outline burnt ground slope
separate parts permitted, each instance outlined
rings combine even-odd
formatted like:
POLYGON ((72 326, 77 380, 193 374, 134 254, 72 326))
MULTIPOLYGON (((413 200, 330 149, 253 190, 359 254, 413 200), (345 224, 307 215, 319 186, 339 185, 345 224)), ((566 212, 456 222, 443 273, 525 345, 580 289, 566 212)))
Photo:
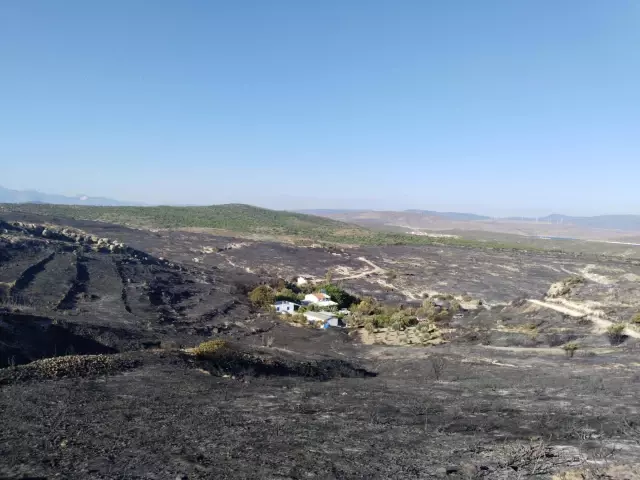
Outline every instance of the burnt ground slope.
POLYGON ((429 352, 379 347, 359 359, 378 368, 378 376, 347 374, 318 378, 287 374, 212 375, 206 368, 195 368, 176 354, 151 352, 136 359, 124 357, 112 369, 88 376, 13 382, 0 387, 0 478, 138 479, 142 478, 237 479, 374 479, 485 478, 492 479, 551 478, 554 473, 573 470, 582 475, 567 478, 631 478, 638 461, 638 430, 637 369, 625 367, 626 357, 557 359, 506 353, 489 359, 481 348, 458 351, 435 349, 429 352), (623 467, 624 476, 605 476, 623 467))
POLYGON ((18 226, 6 223, 0 227, 5 232, 0 239, 0 366, 24 362, 57 354, 74 353, 102 353, 160 346, 165 341, 190 346, 210 337, 213 332, 232 328, 234 322, 248 319, 251 311, 246 298, 246 289, 258 280, 245 272, 220 271, 214 267, 206 268, 184 267, 102 237, 82 235, 76 232, 25 224, 18 226))
POLYGON ((559 348, 521 348, 500 343, 484 345, 459 339, 437 347, 361 345, 343 331, 322 331, 295 327, 250 310, 245 291, 266 276, 324 276, 328 269, 355 291, 404 301, 421 298, 423 291, 446 291, 498 303, 525 294, 531 299, 466 315, 457 321, 469 330, 500 327, 500 339, 523 323, 534 324, 538 332, 527 331, 526 338, 565 333, 569 320, 590 335, 595 327, 555 309, 596 308, 583 297, 634 305, 637 265, 596 264, 574 257, 435 247, 377 247, 334 250, 238 240, 190 232, 150 232, 97 223, 48 218, 5 217, 0 230, 0 478, 131 479, 431 479, 640 479, 640 404, 637 395, 640 365, 635 341, 598 349, 580 348, 571 359, 559 348), (588 279, 561 298, 545 296, 550 284, 578 271, 588 279), (221 349, 203 356, 188 348, 212 337, 223 340, 221 349))

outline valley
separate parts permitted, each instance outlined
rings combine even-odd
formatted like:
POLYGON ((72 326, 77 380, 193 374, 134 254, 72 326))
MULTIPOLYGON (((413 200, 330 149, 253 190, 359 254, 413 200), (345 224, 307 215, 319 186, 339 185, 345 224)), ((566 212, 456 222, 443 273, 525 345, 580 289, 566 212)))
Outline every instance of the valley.
POLYGON ((336 478, 564 479, 583 478, 634 479, 640 465, 637 386, 640 327, 640 262, 626 257, 434 242, 422 244, 347 244, 295 238, 258 238, 229 230, 222 234, 200 226, 161 228, 54 215, 4 207, 0 215, 0 425, 0 478, 336 478), (248 292, 260 285, 293 284, 302 276, 309 285, 330 282, 373 307, 369 313, 356 303, 343 328, 315 329, 251 303, 248 292), (396 327, 381 324, 383 316, 395 315, 411 321, 396 327))

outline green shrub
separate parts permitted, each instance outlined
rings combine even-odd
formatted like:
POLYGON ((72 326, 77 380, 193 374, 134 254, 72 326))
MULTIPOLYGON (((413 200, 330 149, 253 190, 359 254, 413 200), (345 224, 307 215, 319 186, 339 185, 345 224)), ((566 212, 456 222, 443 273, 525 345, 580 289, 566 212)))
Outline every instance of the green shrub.
POLYGON ((373 315, 379 313, 381 309, 379 304, 374 298, 370 297, 365 297, 357 304, 356 311, 365 315, 373 315))
POLYGON ((221 350, 225 349, 228 345, 226 341, 221 339, 216 339, 204 342, 194 348, 193 352, 197 358, 206 358, 211 356, 216 353, 219 353, 221 350))
POLYGON ((640 313, 638 313, 634 315, 631 320, 632 323, 640 325, 640 313))
POLYGON ((286 319, 294 323, 302 325, 306 325, 309 323, 307 319, 302 313, 298 312, 295 313, 286 319))
POLYGON ((432 297, 432 298, 437 299, 443 300, 444 301, 453 300, 456 298, 451 294, 437 294, 432 297))

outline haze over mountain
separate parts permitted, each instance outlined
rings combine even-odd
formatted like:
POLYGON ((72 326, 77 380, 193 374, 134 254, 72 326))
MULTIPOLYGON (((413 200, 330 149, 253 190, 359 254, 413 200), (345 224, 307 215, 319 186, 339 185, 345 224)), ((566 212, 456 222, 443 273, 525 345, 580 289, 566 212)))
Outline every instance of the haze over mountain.
MULTIPOLYGON (((540 217, 522 216, 494 217, 468 212, 440 212, 432 210, 412 209, 394 211, 390 210, 360 209, 306 209, 300 210, 286 209, 293 211, 369 226, 384 225, 399 225, 416 228, 451 228, 451 225, 442 225, 440 221, 467 222, 471 225, 489 221, 498 222, 518 222, 572 226, 588 229, 616 230, 624 232, 640 232, 640 215, 618 215, 574 216, 559 214, 552 214, 540 217)), ((113 206, 142 206, 147 204, 102 197, 96 197, 85 195, 69 196, 46 193, 34 190, 14 190, 0 186, 0 203, 41 203, 67 205, 113 206)))
POLYGON ((491 230, 488 224, 534 224, 541 227, 545 225, 554 225, 560 227, 578 227, 583 229, 620 231, 621 232, 640 232, 640 215, 603 215, 584 217, 559 214, 552 214, 540 217, 529 217, 525 216, 511 217, 491 217, 473 213, 459 212, 442 212, 414 209, 395 211, 335 209, 317 209, 313 210, 302 210, 301 212, 369 226, 384 225, 421 229, 447 229, 464 227, 471 228, 477 227, 491 230))
POLYGON ((104 197, 93 197, 85 195, 78 195, 73 197, 55 194, 50 194, 32 190, 14 190, 5 188, 0 185, 0 203, 45 203, 69 205, 117 206, 132 205, 141 205, 141 203, 131 202, 126 202, 104 197))

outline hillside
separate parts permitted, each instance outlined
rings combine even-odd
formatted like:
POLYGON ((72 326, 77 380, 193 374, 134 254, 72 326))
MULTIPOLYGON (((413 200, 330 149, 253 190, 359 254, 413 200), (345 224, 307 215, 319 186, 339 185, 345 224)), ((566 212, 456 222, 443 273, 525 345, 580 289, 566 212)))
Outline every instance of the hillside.
POLYGON ((104 222, 140 228, 165 229, 203 228, 220 230, 237 234, 252 234, 300 239, 332 243, 370 245, 419 245, 442 244, 465 246, 480 246, 494 248, 528 248, 527 246, 453 238, 438 238, 372 230, 364 227, 332 219, 298 213, 272 210, 241 204, 183 207, 160 206, 156 207, 109 207, 43 204, 0 204, 0 213, 12 213, 104 222))
POLYGON ((355 234, 367 234, 365 229, 329 219, 307 215, 276 211, 240 204, 180 207, 167 206, 147 207, 133 207, 129 206, 109 207, 43 204, 21 204, 19 205, 5 205, 0 208, 6 211, 21 212, 49 216, 59 216, 76 219, 106 222, 138 227, 159 228, 205 228, 220 229, 244 233, 260 233, 280 235, 307 235, 311 237, 330 235, 343 230, 349 230, 355 234))

